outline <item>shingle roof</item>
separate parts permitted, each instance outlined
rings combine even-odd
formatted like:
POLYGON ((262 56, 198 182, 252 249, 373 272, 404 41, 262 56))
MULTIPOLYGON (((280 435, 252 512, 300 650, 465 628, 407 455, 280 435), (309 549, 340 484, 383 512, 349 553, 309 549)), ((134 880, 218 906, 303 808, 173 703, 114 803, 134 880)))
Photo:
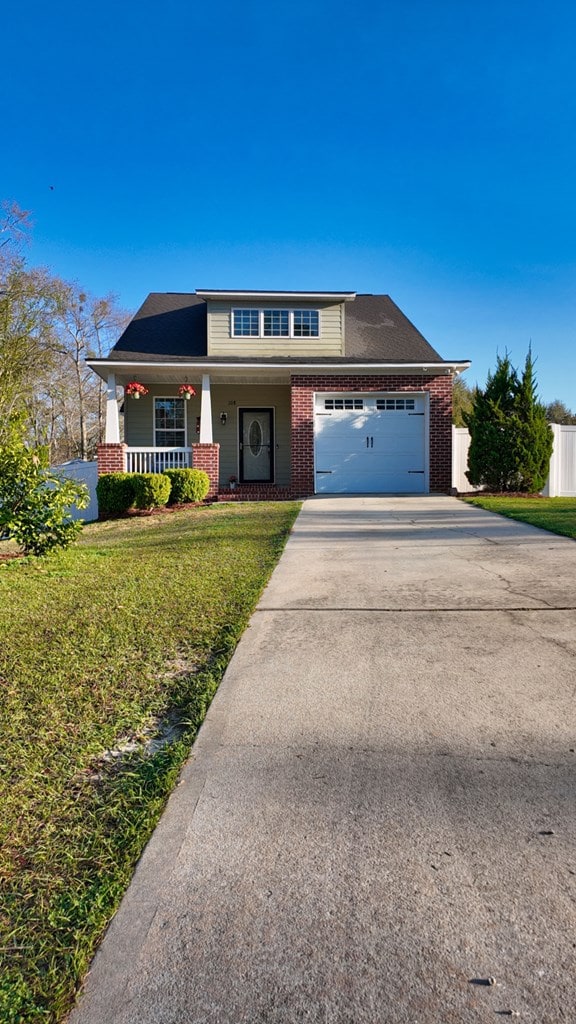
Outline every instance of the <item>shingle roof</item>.
POLYGON ((358 294, 355 300, 345 305, 345 352, 348 359, 369 361, 374 360, 393 363, 427 361, 425 362, 443 361, 440 356, 388 295, 358 294))
MULTIPOLYGON (((206 302, 194 293, 150 293, 110 353, 109 359, 114 361, 149 362, 185 362, 207 358, 206 329, 206 302)), ((442 358, 387 295, 358 294, 355 300, 347 302, 345 308, 345 357, 337 358, 316 357, 298 358, 298 362, 311 364, 359 362, 391 363, 442 362, 442 358)), ((255 357, 228 356, 221 359, 210 357, 210 363, 224 362, 229 363, 255 362, 255 357)), ((263 363, 292 363, 294 357, 269 357, 256 360, 263 363)))
POLYGON ((194 294, 186 293, 150 293, 110 353, 109 358, 115 360, 148 361, 164 361, 168 359, 185 359, 206 357, 206 302, 194 294))

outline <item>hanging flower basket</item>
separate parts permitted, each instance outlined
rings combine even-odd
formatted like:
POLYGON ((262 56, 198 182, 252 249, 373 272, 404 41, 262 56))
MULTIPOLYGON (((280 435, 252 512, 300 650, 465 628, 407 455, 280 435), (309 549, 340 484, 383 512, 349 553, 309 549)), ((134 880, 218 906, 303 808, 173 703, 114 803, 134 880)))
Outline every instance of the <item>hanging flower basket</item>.
POLYGON ((196 391, 192 385, 187 383, 179 386, 178 390, 178 394, 185 399, 189 400, 196 395, 196 391))
POLYGON ((130 397, 137 399, 148 394, 149 389, 140 383, 135 381, 132 381, 127 384, 125 388, 125 394, 130 397))

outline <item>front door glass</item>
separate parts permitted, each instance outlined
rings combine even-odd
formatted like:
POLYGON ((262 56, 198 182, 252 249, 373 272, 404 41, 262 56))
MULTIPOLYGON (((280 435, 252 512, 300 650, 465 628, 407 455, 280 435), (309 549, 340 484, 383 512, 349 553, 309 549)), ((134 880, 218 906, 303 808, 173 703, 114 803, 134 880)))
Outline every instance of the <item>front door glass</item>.
POLYGON ((271 482, 273 478, 273 411, 269 409, 242 409, 240 413, 240 456, 241 476, 242 482, 271 482))

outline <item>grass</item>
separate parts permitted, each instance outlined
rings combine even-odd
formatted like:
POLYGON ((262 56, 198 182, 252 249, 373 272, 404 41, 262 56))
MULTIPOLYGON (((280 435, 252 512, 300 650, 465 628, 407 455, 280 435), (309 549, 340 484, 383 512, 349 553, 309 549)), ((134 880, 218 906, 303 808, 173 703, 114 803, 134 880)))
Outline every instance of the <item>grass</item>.
POLYGON ((46 559, 4 561, 0 566, 0 688, 2 696, 2 744, 0 748, 0 883, 3 895, 0 916, 0 1020, 5 1024, 53 1023, 63 1018, 103 931, 129 881, 136 862, 155 825, 229 659, 283 547, 299 506, 292 502, 214 506, 88 526, 75 548, 46 559), (166 716, 180 724, 178 734, 153 754, 143 743, 158 720, 166 716), (132 741, 123 755, 102 757, 125 741, 132 741))
POLYGON ((528 498, 499 496, 495 497, 488 497, 477 496, 464 499, 477 506, 558 534, 576 539, 576 498, 528 498))

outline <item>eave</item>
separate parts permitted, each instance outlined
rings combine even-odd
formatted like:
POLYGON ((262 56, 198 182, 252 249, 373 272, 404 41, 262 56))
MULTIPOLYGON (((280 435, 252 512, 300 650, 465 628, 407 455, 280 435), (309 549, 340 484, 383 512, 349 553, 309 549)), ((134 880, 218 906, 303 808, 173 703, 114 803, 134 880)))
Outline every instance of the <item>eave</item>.
POLYGON ((87 365, 105 381, 111 373, 115 374, 117 384, 124 385, 134 378, 145 384, 156 383, 182 383, 192 379, 197 380, 204 374, 209 374, 214 382, 227 383, 264 383, 289 384, 291 375, 321 375, 346 376, 360 373, 364 375, 422 375, 428 377, 443 375, 456 376, 469 368, 471 361, 398 363, 386 362, 305 363, 222 362, 211 362, 206 359, 175 362, 161 362, 98 360, 87 360, 87 365))

